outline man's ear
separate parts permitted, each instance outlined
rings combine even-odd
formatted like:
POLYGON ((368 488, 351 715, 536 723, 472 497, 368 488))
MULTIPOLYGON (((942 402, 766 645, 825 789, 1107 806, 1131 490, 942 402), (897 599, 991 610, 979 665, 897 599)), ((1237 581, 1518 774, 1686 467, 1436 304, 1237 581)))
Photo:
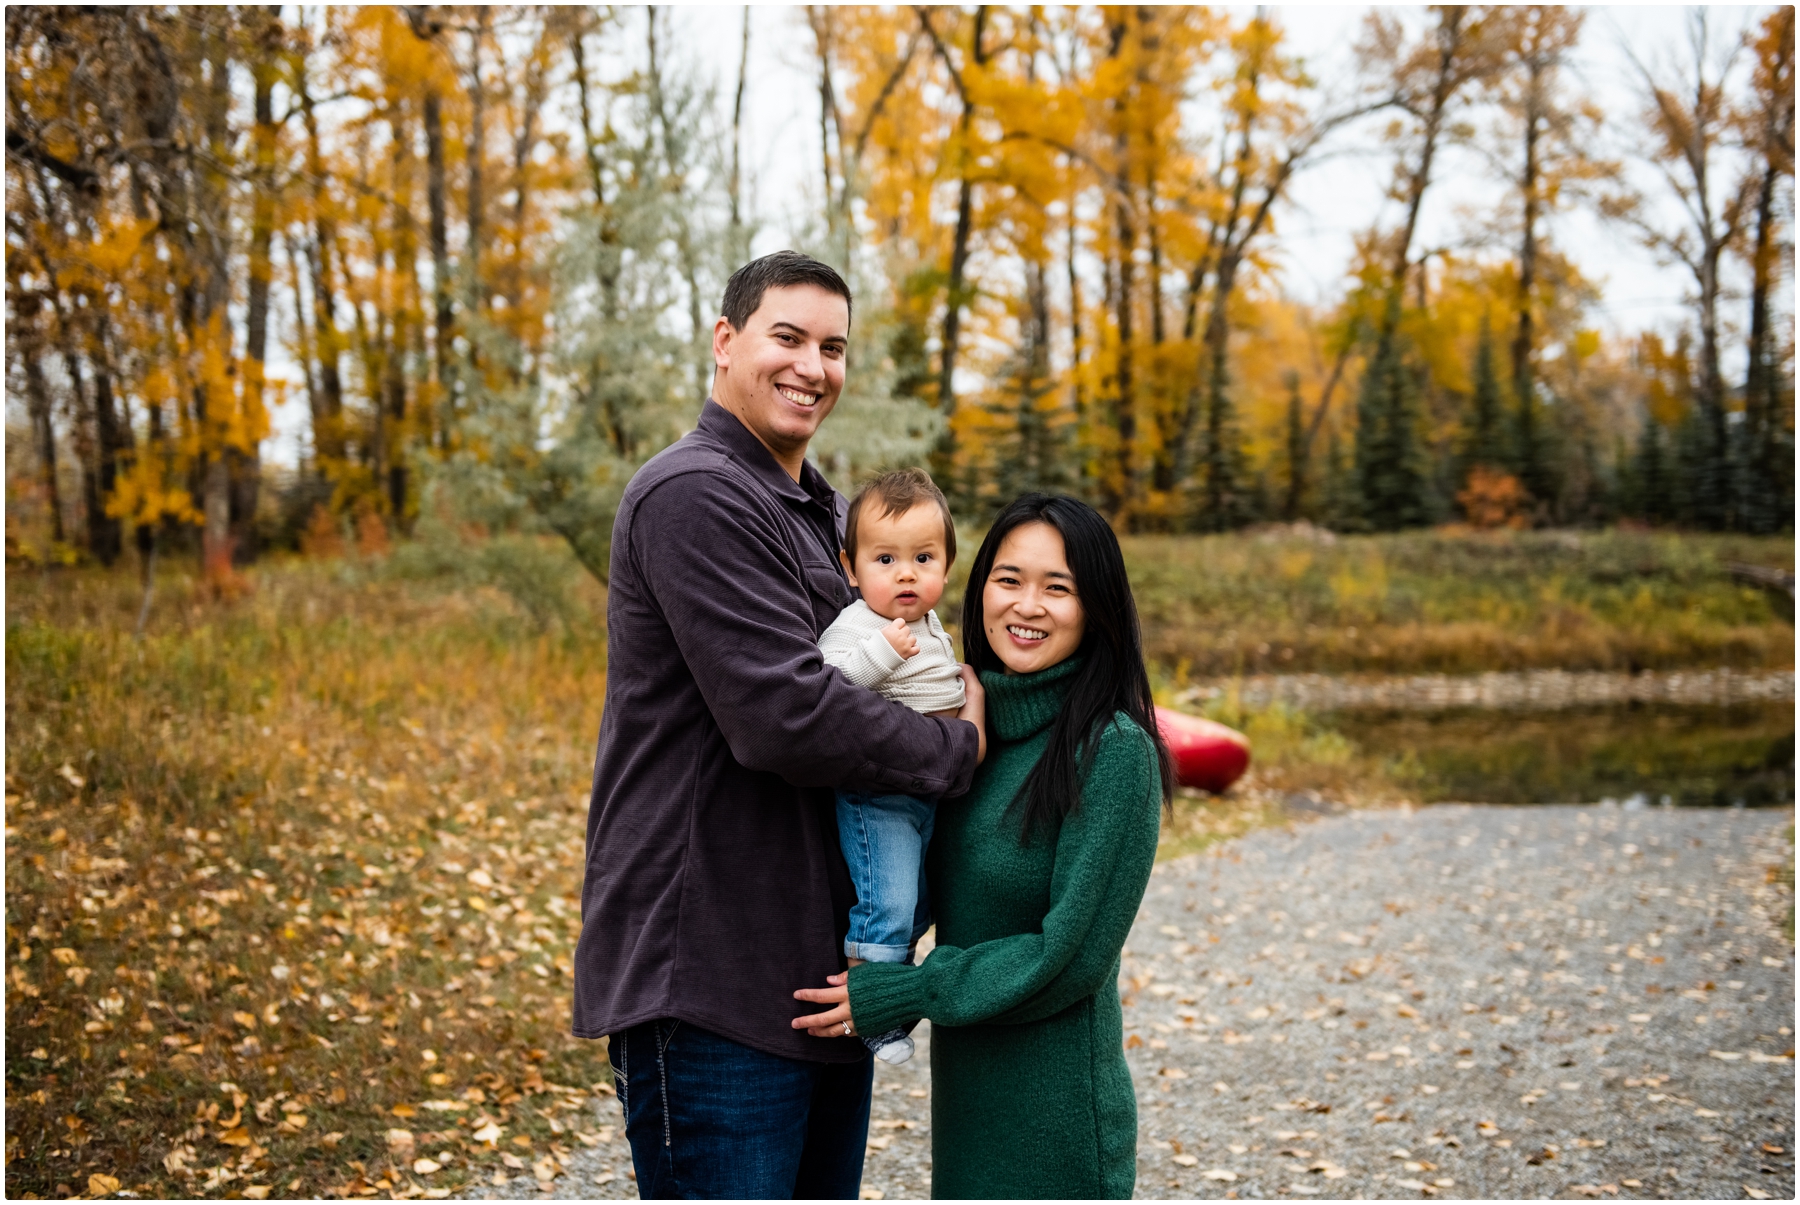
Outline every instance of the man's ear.
POLYGON ((846 550, 840 549, 839 556, 840 562, 849 584, 853 588, 859 588, 850 558, 846 550))
POLYGON ((716 369, 728 370, 729 366, 731 342, 736 333, 728 317, 721 316, 715 321, 712 340, 712 347, 716 369))

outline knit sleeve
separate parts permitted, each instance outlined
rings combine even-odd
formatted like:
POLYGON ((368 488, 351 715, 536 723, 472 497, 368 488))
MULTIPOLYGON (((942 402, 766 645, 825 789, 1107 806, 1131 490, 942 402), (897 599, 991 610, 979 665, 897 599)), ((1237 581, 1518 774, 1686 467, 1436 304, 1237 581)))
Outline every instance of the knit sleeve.
POLYGON ((1061 825, 1051 881, 1051 904, 1039 932, 1015 934, 964 949, 939 945, 919 967, 871 962, 852 969, 849 982, 853 1017, 861 1032, 879 1033, 922 1016, 942 1025, 1019 1024, 1048 1018, 1107 986, 1143 896, 1154 860, 1159 825, 1160 779, 1153 743, 1143 730, 1121 717, 1101 736, 1079 807, 1061 825))
POLYGON ((820 638, 820 652, 825 663, 839 669, 852 684, 871 689, 877 688, 906 662, 878 630, 868 634, 841 619, 832 624, 820 638))

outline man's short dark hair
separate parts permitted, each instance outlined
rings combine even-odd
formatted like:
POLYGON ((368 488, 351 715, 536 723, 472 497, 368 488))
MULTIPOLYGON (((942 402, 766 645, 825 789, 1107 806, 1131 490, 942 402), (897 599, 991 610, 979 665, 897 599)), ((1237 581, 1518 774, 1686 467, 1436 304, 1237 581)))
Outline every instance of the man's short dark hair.
POLYGON ((876 503, 882 506, 881 518, 904 514, 916 505, 935 503, 943 519, 946 563, 953 563, 956 555, 956 536, 953 519, 945 496, 926 471, 919 468, 905 468, 884 473, 869 482, 856 492, 848 506, 843 549, 854 566, 858 542, 859 521, 876 503))
POLYGON ((758 309, 768 289, 811 285, 842 297, 849 309, 853 306, 851 291, 841 275, 829 265, 798 252, 784 249, 744 264, 731 275, 724 292, 721 312, 735 330, 742 331, 751 315, 758 309))

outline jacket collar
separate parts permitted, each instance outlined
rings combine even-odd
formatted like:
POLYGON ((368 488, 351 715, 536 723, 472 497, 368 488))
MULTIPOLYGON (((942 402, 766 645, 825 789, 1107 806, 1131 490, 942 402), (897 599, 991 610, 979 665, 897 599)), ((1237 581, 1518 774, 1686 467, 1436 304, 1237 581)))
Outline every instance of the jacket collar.
POLYGON ((734 414, 709 398, 704 407, 696 430, 723 446, 735 462, 779 496, 799 504, 814 503, 824 506, 828 512, 835 512, 835 491, 811 461, 803 461, 801 476, 798 482, 787 473, 763 444, 734 414))

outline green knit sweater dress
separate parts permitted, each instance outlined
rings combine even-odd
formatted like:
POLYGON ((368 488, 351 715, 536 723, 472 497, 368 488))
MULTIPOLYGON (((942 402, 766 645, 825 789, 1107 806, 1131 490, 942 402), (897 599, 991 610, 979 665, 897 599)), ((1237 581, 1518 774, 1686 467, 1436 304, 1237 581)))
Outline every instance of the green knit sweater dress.
POLYGON ((1022 844, 1014 796, 1039 758, 1077 667, 1074 659, 1032 675, 982 674, 993 743, 968 796, 940 803, 927 863, 938 944, 920 966, 866 962, 849 974, 850 1002, 858 1031, 876 1034, 921 1017, 931 1020, 933 1195, 939 1198, 1130 1198, 1135 1184, 1136 1100, 1122 1045, 1122 1018, 1117 986, 1121 951, 1148 882, 1158 837, 1161 794, 1158 764, 1151 738, 1121 713, 1096 743, 1079 805, 1059 826, 1022 844))

